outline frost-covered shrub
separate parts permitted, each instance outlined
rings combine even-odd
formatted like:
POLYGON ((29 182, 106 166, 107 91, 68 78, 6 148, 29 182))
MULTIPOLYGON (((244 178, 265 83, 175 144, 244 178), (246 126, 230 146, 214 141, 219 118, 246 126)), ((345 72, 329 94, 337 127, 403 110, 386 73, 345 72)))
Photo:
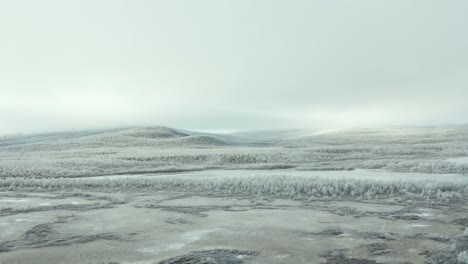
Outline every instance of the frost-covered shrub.
POLYGON ((334 170, 365 169, 380 169, 403 172, 444 173, 468 173, 468 163, 451 161, 447 158, 468 156, 468 129, 464 128, 436 129, 356 130, 310 136, 306 134, 295 138, 278 136, 270 139, 248 140, 244 144, 241 136, 211 135, 192 135, 169 128, 151 127, 93 133, 82 133, 80 137, 73 137, 54 135, 37 139, 25 137, 0 139, 0 177, 34 177, 38 178, 90 176, 114 174, 156 172, 167 170, 184 170, 209 168, 236 169, 263 168, 267 169, 296 167, 303 170, 334 170))
POLYGON ((385 198, 395 196, 407 196, 412 198, 429 199, 437 199, 441 196, 446 197, 464 197, 468 197, 468 182, 464 184, 447 182, 399 181, 388 181, 345 179, 333 179, 310 176, 286 176, 280 174, 269 176, 265 175, 253 176, 211 176, 207 177, 193 176, 142 177, 136 176, 116 177, 108 178, 104 177, 92 178, 49 178, 45 179, 23 178, 0 178, 0 190, 50 190, 91 189, 122 190, 135 189, 158 190, 168 190, 220 194, 231 196, 239 195, 289 198, 296 199, 321 198, 358 198, 363 197, 367 199, 385 198))

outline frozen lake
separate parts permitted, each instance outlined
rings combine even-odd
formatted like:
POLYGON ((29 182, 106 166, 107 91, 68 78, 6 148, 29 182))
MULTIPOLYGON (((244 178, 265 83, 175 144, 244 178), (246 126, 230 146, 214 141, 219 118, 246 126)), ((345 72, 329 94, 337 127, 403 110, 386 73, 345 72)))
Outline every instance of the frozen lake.
MULTIPOLYGON (((231 257, 241 259, 243 263, 269 264, 292 263, 319 263, 335 259, 330 254, 340 254, 341 263, 423 263, 426 256, 422 254, 428 250, 444 249, 452 238, 459 237, 463 232, 463 223, 467 217, 468 207, 466 203, 457 203, 458 210, 454 211, 444 205, 409 202, 399 203, 385 199, 370 201, 298 201, 283 199, 229 197, 221 196, 216 197, 185 193, 156 191, 138 193, 124 192, 114 193, 98 192, 79 195, 75 193, 51 193, 45 196, 41 193, 1 193, 0 242, 0 262, 16 264, 45 263, 53 264, 66 263, 123 263, 130 264, 155 263, 194 252, 210 257, 224 259, 231 257)), ((198 255, 190 255, 186 258, 196 260, 198 255)), ((210 263, 206 262, 167 262, 172 263, 210 263)))
MULTIPOLYGON (((40 263, 59 264, 66 259, 67 263, 120 263, 125 264, 160 263, 180 264, 191 263, 250 263, 254 264, 345 263, 422 263, 435 252, 446 248, 463 234, 464 225, 468 224, 468 206, 466 199, 450 198, 425 200, 415 197, 377 195, 373 198, 282 199, 266 194, 252 196, 247 192, 234 192, 227 195, 214 192, 200 192, 140 189, 107 191, 96 185, 95 191, 90 184, 85 191, 80 189, 42 192, 0 192, 0 263, 25 264, 40 263), (207 258, 216 259, 220 262, 196 262, 207 258)), ((113 183, 138 182, 142 179, 152 182, 176 182, 171 188, 181 183, 205 182, 229 180, 249 180, 256 184, 266 179, 300 179, 317 178, 340 182, 347 181, 368 181, 380 183, 404 182, 444 184, 448 182, 467 185, 467 176, 454 174, 401 173, 375 170, 335 171, 299 171, 287 169, 283 170, 216 170, 163 174, 122 175, 91 177, 80 179, 63 179, 76 184, 81 181, 113 183)))

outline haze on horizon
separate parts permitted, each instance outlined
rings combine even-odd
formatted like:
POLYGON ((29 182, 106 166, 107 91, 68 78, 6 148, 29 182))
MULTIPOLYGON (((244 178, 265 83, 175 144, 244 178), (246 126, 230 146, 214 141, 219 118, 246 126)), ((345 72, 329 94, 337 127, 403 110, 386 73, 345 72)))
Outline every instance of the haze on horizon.
POLYGON ((405 0, 385 1, 362 0, 358 1, 284 1, 262 0, 249 1, 205 0, 200 1, 96 0, 67 1, 59 0, 0 1, 0 134, 37 132, 142 125, 161 125, 187 129, 211 131, 262 129, 440 125, 468 123, 468 30, 468 1, 409 1, 405 0))

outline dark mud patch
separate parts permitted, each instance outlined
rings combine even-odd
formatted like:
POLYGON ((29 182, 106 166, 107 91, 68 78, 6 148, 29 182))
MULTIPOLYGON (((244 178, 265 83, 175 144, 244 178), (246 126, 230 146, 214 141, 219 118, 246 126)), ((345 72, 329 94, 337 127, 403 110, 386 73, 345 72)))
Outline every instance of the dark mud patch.
POLYGON ((175 224, 188 224, 192 222, 186 220, 182 218, 169 218, 165 220, 165 223, 177 225, 175 224))
POLYGON ((252 210, 257 209, 281 209, 278 207, 269 206, 253 205, 248 205, 242 206, 244 205, 230 206, 168 206, 158 205, 150 204, 152 205, 135 206, 138 208, 160 209, 166 211, 180 213, 193 215, 201 217, 206 217, 209 215, 205 212, 216 211, 225 211, 236 212, 252 210))
POLYGON ((159 199, 153 202, 160 203, 167 201, 176 200, 180 199, 196 197, 197 195, 189 193, 178 193, 174 194, 168 194, 168 197, 161 199, 159 199))
POLYGON ((327 229, 322 231, 321 231, 317 233, 313 233, 317 235, 330 236, 336 236, 344 234, 344 231, 340 229, 327 229))
POLYGON ((405 236, 400 234, 391 232, 367 232, 363 233, 360 233, 361 236, 365 238, 375 239, 394 240, 401 240, 405 236))
POLYGON ((76 235, 62 234, 53 229, 53 225, 48 223, 46 224, 41 224, 36 226, 24 233, 21 239, 2 242, 0 242, 0 252, 6 252, 18 249, 31 248, 38 248, 50 246, 62 246, 76 244, 83 244, 98 240, 123 240, 121 236, 110 233, 104 233, 93 235, 76 235))
POLYGON ((335 250, 329 251, 322 255, 323 258, 325 258, 325 263, 330 264, 377 264, 379 263, 373 260, 365 259, 350 258, 346 256, 347 249, 339 249, 335 250))
MULTIPOLYGON (((171 206, 151 205, 144 205, 146 206, 142 206, 142 208, 159 209, 166 211, 178 213, 187 214, 201 217, 205 217, 209 216, 204 212, 212 211, 213 210, 218 210, 221 208, 210 206, 171 206)), ((140 205, 136 208, 141 208, 140 205)), ((224 208, 222 209, 226 209, 228 208, 224 208)))
POLYGON ((424 219, 421 216, 415 213, 404 213, 400 214, 396 214, 390 215, 389 214, 388 219, 403 220, 419 220, 424 219))
POLYGON ((379 243, 373 243, 366 246, 368 250, 371 255, 382 255, 392 253, 392 251, 387 244, 378 242, 379 243))
POLYGON ((427 255, 426 262, 428 264, 454 264, 467 263, 459 261, 459 257, 462 252, 468 250, 468 237, 467 236, 457 239, 455 239, 453 243, 447 248, 436 252, 430 253, 427 255))
POLYGON ((363 212, 354 208, 349 207, 345 206, 346 207, 335 207, 331 208, 328 210, 327 211, 333 214, 335 214, 341 216, 352 215, 350 216, 359 217, 366 216, 369 214, 365 212, 363 212))
POLYGON ((71 214, 73 215, 59 216, 57 217, 55 222, 53 223, 68 223, 70 221, 77 220, 78 218, 75 214, 71 214))
POLYGON ((25 208, 2 208, 0 212, 0 217, 14 215, 18 214, 35 212, 48 211, 61 210, 84 211, 93 210, 97 209, 114 208, 114 204, 113 206, 112 203, 96 203, 92 204, 64 204, 48 206, 29 207, 25 208))
POLYGON ((109 195, 97 194, 90 193, 72 192, 59 192, 58 195, 51 198, 49 199, 57 199, 76 198, 81 198, 92 201, 103 200, 109 200, 110 196, 109 195))
POLYGON ((415 235, 407 236, 407 238, 420 240, 421 239, 430 240, 442 243, 449 243, 451 240, 452 239, 447 237, 441 236, 430 236, 426 234, 413 234, 415 235))
POLYGON ((158 264, 240 264, 249 263, 252 258, 258 254, 257 252, 253 251, 230 250, 228 249, 213 249, 215 250, 195 251, 190 253, 186 255, 176 257, 158 262, 158 264))

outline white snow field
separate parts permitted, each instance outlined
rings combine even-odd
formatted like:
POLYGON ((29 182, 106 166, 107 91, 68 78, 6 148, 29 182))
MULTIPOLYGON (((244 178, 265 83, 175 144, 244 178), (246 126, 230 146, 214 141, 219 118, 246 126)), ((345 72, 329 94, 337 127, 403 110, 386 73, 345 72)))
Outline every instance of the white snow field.
POLYGON ((263 131, 225 134, 202 133, 161 127, 146 127, 93 131, 9 136, 0 138, 0 263, 23 264, 36 263, 145 264, 229 264, 374 263, 445 263, 452 264, 464 263, 468 249, 468 237, 464 229, 468 226, 468 126, 451 126, 427 128, 263 131))

